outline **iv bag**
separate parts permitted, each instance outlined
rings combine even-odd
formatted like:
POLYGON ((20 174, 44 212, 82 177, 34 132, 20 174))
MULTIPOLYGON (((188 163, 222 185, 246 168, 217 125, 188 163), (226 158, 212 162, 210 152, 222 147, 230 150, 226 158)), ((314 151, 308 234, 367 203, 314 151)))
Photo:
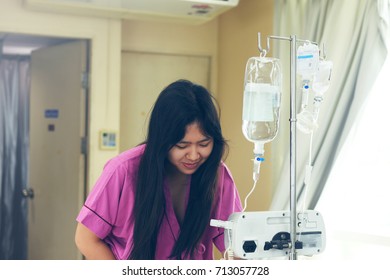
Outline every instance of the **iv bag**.
POLYGON ((328 90, 330 85, 330 81, 333 64, 331 61, 319 60, 318 70, 315 75, 313 80, 312 87, 314 94, 312 111, 304 110, 297 115, 297 128, 304 133, 309 134, 319 127, 317 121, 319 114, 320 106, 322 102, 323 98, 323 94, 328 90))
POLYGON ((279 121, 281 97, 282 76, 279 59, 275 58, 259 57, 252 57, 247 61, 244 82, 243 110, 242 119, 242 132, 247 140, 254 143, 266 143, 271 141, 276 137, 279 126, 279 121))

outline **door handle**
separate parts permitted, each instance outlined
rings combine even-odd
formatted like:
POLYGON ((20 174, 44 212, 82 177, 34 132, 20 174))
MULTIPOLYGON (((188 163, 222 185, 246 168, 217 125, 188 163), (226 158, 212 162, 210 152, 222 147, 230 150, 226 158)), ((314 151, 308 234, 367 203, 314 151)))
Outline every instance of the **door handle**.
POLYGON ((24 188, 22 191, 22 193, 23 197, 33 199, 34 197, 34 190, 31 188, 24 188))

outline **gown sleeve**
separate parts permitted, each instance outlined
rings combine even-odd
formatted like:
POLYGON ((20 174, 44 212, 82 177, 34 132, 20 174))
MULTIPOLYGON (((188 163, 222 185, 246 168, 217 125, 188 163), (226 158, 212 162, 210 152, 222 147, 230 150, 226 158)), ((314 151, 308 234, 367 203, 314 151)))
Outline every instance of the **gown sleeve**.
MULTIPOLYGON (((240 197, 236 186, 232 176, 229 170, 226 165, 222 163, 220 170, 218 185, 216 196, 216 202, 210 219, 215 219, 224 221, 228 220, 229 216, 233 213, 242 211, 242 206, 240 197)), ((220 252, 222 252, 225 250, 224 239, 224 228, 213 228, 213 242, 220 252)))
POLYGON ((134 204, 133 195, 124 195, 123 192, 127 192, 132 190, 124 189, 124 186, 129 186, 131 183, 126 166, 122 165, 118 165, 108 162, 103 171, 86 200, 76 220, 84 225, 97 235, 99 238, 103 239, 111 232, 113 227, 116 223, 118 217, 118 213, 121 213, 121 207, 123 207, 122 196, 125 196, 131 199, 126 201, 126 207, 130 207, 134 204))

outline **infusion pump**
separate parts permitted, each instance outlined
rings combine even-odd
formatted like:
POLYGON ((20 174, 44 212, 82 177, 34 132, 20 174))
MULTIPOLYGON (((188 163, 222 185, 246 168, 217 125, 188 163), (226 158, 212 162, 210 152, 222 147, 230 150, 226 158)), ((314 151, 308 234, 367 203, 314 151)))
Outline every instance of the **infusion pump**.
MULTIPOLYGON (((225 229, 225 248, 233 251, 235 257, 243 259, 268 259, 286 257, 291 250, 290 225, 290 211, 265 211, 263 212, 237 212, 230 215, 228 221, 211 220, 210 226, 221 227, 225 229)), ((305 210, 307 211, 297 213, 296 226, 296 235, 295 248, 297 255, 310 256, 324 252, 326 242, 325 237, 325 228, 323 219, 320 213, 314 210, 305 210)))

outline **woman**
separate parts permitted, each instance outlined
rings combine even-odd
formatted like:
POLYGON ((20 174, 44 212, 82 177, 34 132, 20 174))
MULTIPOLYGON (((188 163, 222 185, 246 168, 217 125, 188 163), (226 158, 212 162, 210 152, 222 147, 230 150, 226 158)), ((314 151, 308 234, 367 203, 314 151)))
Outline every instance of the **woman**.
POLYGON ((221 130, 218 113, 214 105, 212 95, 203 87, 184 80, 179 80, 169 85, 162 91, 157 99, 151 114, 147 138, 143 144, 124 152, 111 160, 105 166, 103 172, 88 197, 77 218, 78 224, 75 238, 76 244, 83 255, 89 259, 213 259, 213 242, 222 253, 225 249, 224 244, 223 229, 209 226, 210 219, 226 220, 232 212, 241 211, 242 207, 238 193, 232 177, 227 167, 222 161, 226 145, 221 130))

